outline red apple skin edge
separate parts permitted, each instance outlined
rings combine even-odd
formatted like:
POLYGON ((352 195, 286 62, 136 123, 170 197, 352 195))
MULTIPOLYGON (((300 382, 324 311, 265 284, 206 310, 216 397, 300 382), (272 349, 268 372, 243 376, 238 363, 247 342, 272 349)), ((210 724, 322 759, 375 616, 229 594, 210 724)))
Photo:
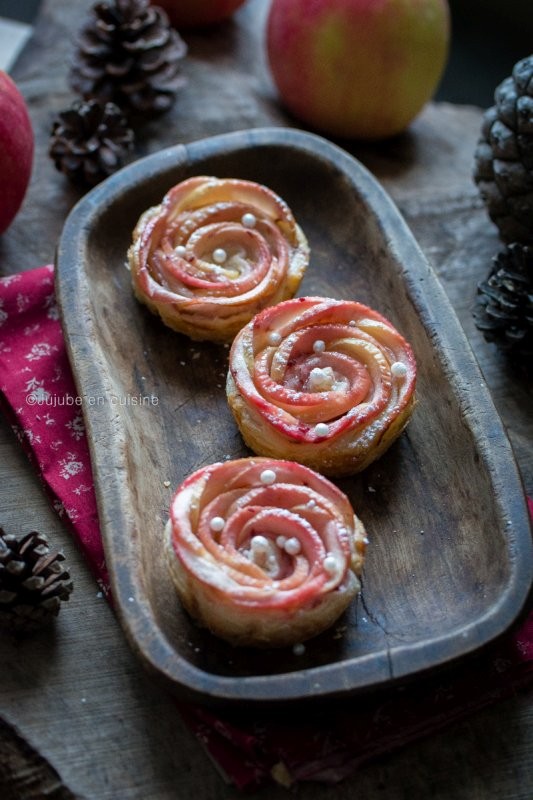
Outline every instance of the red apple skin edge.
POLYGON ((229 18, 246 0, 151 0, 151 4, 159 6, 165 10, 173 26, 179 30, 205 26, 220 22, 229 18))
POLYGON ((272 0, 267 23, 267 53, 273 78, 283 104, 302 122, 326 134, 345 138, 384 139, 404 131, 434 93, 447 61, 450 32, 450 15, 447 0, 272 0))
POLYGON ((0 201, 0 235, 8 228, 20 208, 26 192, 32 169, 34 141, 32 126, 25 101, 12 79, 4 72, 0 70, 0 184, 1 188, 0 201))

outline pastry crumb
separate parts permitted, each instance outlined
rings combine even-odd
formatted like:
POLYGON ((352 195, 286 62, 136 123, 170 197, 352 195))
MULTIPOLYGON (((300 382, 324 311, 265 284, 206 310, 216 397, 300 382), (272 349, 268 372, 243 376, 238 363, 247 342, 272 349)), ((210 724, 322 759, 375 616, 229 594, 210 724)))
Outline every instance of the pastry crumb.
POLYGON ((343 637, 347 630, 347 626, 341 626, 335 630, 333 637, 333 639, 337 640, 338 639, 343 638, 343 637))
POLYGON ((292 785, 293 781, 290 774, 288 769, 284 763, 280 761, 274 765, 271 769, 271 775, 275 782, 282 786, 288 788, 292 785))

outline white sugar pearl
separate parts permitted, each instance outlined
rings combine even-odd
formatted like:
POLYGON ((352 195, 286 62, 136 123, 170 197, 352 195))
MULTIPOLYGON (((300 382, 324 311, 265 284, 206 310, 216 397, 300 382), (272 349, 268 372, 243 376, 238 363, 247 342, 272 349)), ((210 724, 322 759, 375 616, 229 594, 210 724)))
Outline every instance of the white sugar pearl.
POLYGON ((316 502, 314 499, 310 499, 306 504, 309 509, 311 509, 315 507, 316 506, 316 502))
POLYGON ((337 567, 337 560, 334 555, 330 555, 325 556, 323 563, 324 568, 326 572, 332 574, 336 571, 337 567))
POLYGON ((335 374, 331 367, 319 368, 321 367, 315 367, 310 372, 307 383, 307 388, 311 391, 330 391, 335 383, 335 374))
POLYGON ((180 245, 175 248, 175 250, 176 254, 181 257, 185 256, 186 252, 186 247, 182 245, 180 245))
POLYGON ((266 537, 261 535, 257 535, 252 537, 250 544, 251 548, 254 553, 266 553, 269 548, 269 543, 266 537))
POLYGON ((213 259, 216 263, 221 264, 225 262, 227 258, 227 254, 225 250, 222 248, 216 248, 213 252, 213 259))
POLYGON ((286 537, 281 535, 276 538, 276 542, 277 546, 281 549, 285 549, 284 548, 286 541, 286 537))
POLYGON ((313 351, 316 353, 321 353, 325 351, 326 343, 322 340, 316 340, 313 345, 313 351))
POLYGON ((329 426, 325 423, 319 423, 315 426, 314 431, 315 429, 315 434, 320 437, 327 436, 329 432, 329 426))
POLYGON ((273 484, 276 479, 276 473, 270 469, 266 469, 261 472, 260 479, 263 484, 268 485, 273 484))
POLYGON ((292 537, 285 542, 284 549, 287 554, 292 555, 297 555, 301 550, 301 545, 298 539, 292 537))
POLYGON ((254 214, 250 213, 246 213, 241 217, 241 222, 244 227, 251 228, 255 227, 256 223, 257 223, 257 219, 254 214))
POLYGON ((271 332, 268 337, 268 341, 270 345, 276 346, 280 343, 282 339, 281 335, 277 332, 271 332))
POLYGON ((216 516, 210 520, 210 529, 215 532, 219 532, 223 530, 225 523, 225 521, 222 517, 216 516))
POLYGON ((401 379, 406 377, 407 373, 407 368, 404 363, 400 362, 394 362, 391 366, 391 373, 393 377, 401 379))

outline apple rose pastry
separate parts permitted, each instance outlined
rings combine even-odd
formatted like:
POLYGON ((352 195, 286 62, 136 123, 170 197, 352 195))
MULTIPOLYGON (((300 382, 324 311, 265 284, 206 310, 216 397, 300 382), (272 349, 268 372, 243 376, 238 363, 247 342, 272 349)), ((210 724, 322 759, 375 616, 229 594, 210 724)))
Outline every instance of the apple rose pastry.
POLYGON ((227 387, 228 401, 247 446, 260 455, 293 460, 332 476, 348 475, 360 471, 384 452, 403 430, 413 409, 416 367, 411 347, 392 325, 380 314, 360 303, 316 297, 305 297, 284 302, 257 315, 236 337, 231 350, 227 387))
POLYGON ((198 176, 181 182, 168 192, 160 205, 148 209, 140 218, 134 231, 128 258, 135 296, 170 327, 196 340, 229 341, 260 309, 294 296, 308 264, 309 250, 306 238, 285 202, 267 187, 245 180, 198 176))
POLYGON ((327 479, 299 464, 262 458, 246 458, 214 464, 196 471, 178 488, 172 500, 166 538, 171 574, 182 603, 192 616, 215 634, 235 644, 263 647, 277 647, 298 643, 323 631, 337 619, 361 588, 358 578, 362 568, 366 543, 364 527, 355 515, 347 497, 327 479))

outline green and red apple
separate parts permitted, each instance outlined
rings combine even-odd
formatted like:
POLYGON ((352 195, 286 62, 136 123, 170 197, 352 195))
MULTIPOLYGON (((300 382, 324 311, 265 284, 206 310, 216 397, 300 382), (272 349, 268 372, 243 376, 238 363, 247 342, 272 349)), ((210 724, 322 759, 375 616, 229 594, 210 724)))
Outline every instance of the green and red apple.
POLYGON ((173 26, 179 30, 210 25, 220 22, 230 17, 246 0, 151 0, 152 4, 161 7, 166 11, 173 26))
POLYGON ((34 141, 32 127, 25 101, 13 80, 4 72, 0 70, 0 234, 6 230, 16 215, 23 201, 31 175, 34 141))
POLYGON ((450 18, 447 0, 272 0, 267 23, 267 51, 273 78, 283 103, 295 116, 308 125, 330 135, 350 138, 381 139, 403 132, 436 90, 447 60, 450 31, 450 18))

